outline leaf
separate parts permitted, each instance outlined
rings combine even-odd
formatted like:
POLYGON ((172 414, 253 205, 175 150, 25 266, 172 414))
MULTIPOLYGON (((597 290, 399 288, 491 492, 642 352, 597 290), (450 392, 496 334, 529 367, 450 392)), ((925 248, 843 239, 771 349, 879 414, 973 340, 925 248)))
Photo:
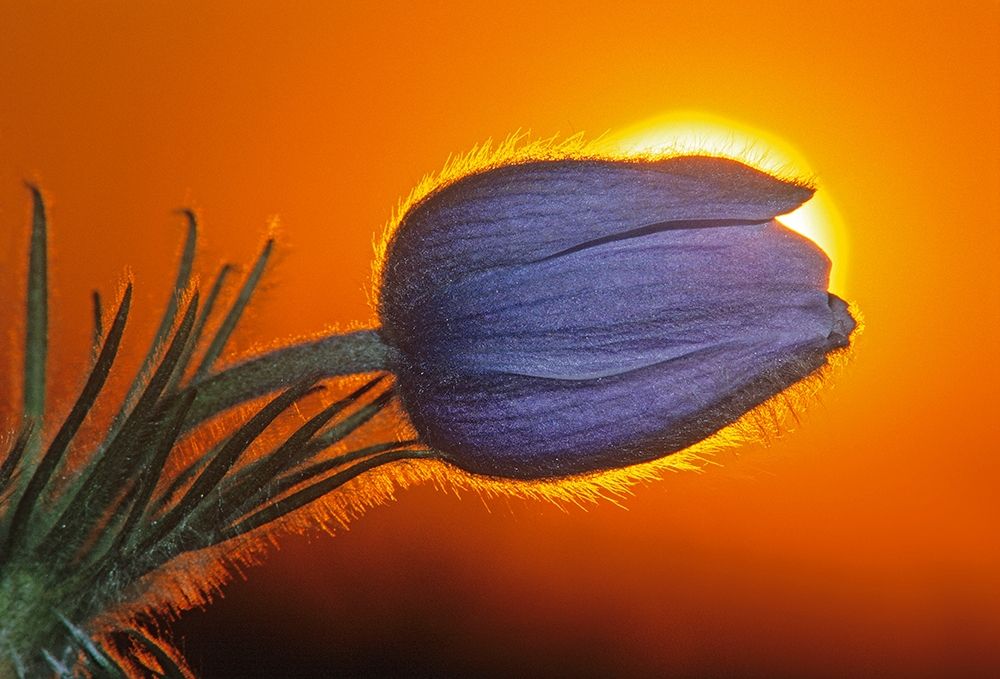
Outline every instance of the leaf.
MULTIPOLYGON (((173 499, 187 483, 203 470, 218 452, 222 444, 219 444, 188 465, 183 471, 175 477, 159 497, 151 503, 151 513, 155 514, 170 504, 173 499)), ((196 392, 184 392, 188 394, 196 392)))
MULTIPOLYGON (((154 489, 170 454, 180 434, 182 423, 193 401, 193 393, 177 403, 165 417, 162 425, 158 428, 161 432, 155 455, 141 469, 128 517, 120 528, 114 541, 107 551, 102 561, 117 556, 121 546, 133 538, 133 532, 136 532, 154 489)), ((137 535, 136 538, 141 539, 141 535, 137 535)))
POLYGON ((27 447, 29 441, 32 436, 32 425, 29 421, 22 427, 18 436, 3 462, 0 466, 0 494, 2 494, 13 475, 27 447))
POLYGON ((372 402, 341 422, 322 433, 309 443, 306 450, 310 454, 314 454, 344 439, 365 424, 381 411, 395 395, 394 390, 387 390, 372 402))
MULTIPOLYGON (((23 394, 23 409, 25 418, 37 422, 39 426, 34 431, 40 440, 45 404, 46 369, 48 333, 47 221, 44 201, 38 188, 32 184, 27 184, 32 196, 33 206, 32 226, 29 251, 29 264, 27 284, 27 304, 23 394)), ((29 444, 28 458, 30 464, 36 456, 37 444, 29 444)))
POLYGON ((260 279, 273 247, 273 239, 268 239, 231 308, 217 331, 204 355, 195 375, 195 381, 208 374, 212 365, 218 357, 235 328, 245 309, 260 279))
POLYGON ((95 456, 87 471, 83 474, 73 497, 39 548, 40 558, 52 558, 60 551, 64 558, 72 553, 71 547, 82 543, 97 516, 107 508, 120 493, 124 482, 133 477, 134 471, 145 459, 143 443, 151 436, 149 424, 156 412, 156 402, 174 369, 192 325, 197 307, 198 297, 196 292, 189 303, 180 325, 163 359, 130 413, 108 447, 95 456))
POLYGON ((92 672, 101 671, 98 675, 102 679, 128 679, 123 669, 100 648, 95 643, 88 634, 57 611, 56 615, 67 630, 73 645, 82 651, 92 672))
POLYGON ((167 679, 192 679, 193 675, 182 665, 178 658, 149 636, 135 629, 126 630, 126 635, 144 651, 150 654, 160 667, 158 676, 167 679))
MULTIPOLYGON (((268 403, 245 424, 234 432, 211 461, 194 481, 189 489, 176 505, 157 522, 156 530, 145 538, 135 550, 140 553, 152 550, 156 544, 163 540, 204 501, 207 495, 213 490, 257 436, 293 403, 315 389, 313 380, 308 380, 288 389, 268 403)), ((174 550, 174 554, 184 551, 182 547, 174 550)))
POLYGON ((74 679, 69 669, 66 665, 57 659, 47 650, 43 649, 42 654, 46 663, 53 672, 55 672, 59 679, 74 679))
POLYGON ((114 322, 97 360, 76 402, 31 477, 13 513, 4 551, 5 558, 10 556, 25 535, 32 512, 40 504, 39 498, 62 459, 69 445, 94 403, 107 378, 116 355, 124 330, 132 299, 132 289, 130 284, 125 291, 114 322))
POLYGON ((370 380, 350 394, 326 407, 294 432, 284 443, 271 453, 247 465, 238 471, 227 484, 225 500, 235 502, 234 506, 243 506, 245 498, 253 498, 260 494, 266 487, 282 471, 293 467, 317 451, 306 444, 328 421, 356 402, 364 395, 385 379, 384 375, 370 380))
POLYGON ((230 264, 224 264, 216 276, 193 328, 183 353, 179 361, 180 368, 175 372, 165 390, 166 394, 172 394, 177 390, 177 386, 183 378, 191 359, 192 354, 200 341, 204 328, 224 285, 226 279, 233 269, 230 264))
POLYGON ((396 450, 368 459, 286 497, 272 503, 234 525, 221 532, 215 544, 239 536, 282 517, 310 503, 360 475, 381 465, 401 460, 433 457, 436 453, 430 450, 415 451, 411 450, 396 450))
POLYGON ((99 291, 95 290, 92 293, 93 332, 91 354, 91 363, 96 362, 100 349, 104 332, 103 323, 102 301, 99 291))
POLYGON ((152 367, 162 346, 166 341, 174 324, 180 301, 189 286, 195 253, 197 237, 197 218, 191 210, 182 210, 182 214, 186 217, 188 228, 174 284, 159 325, 141 366, 134 379, 124 400, 124 405, 115 418, 110 428, 110 432, 113 436, 122 425, 122 421, 144 384, 147 374, 152 367))

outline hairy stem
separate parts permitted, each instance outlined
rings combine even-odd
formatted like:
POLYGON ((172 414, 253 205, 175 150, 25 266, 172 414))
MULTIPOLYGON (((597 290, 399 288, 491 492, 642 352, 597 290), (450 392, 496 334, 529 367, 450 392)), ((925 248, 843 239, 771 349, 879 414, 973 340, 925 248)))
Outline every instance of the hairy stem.
POLYGON ((188 385, 181 393, 196 388, 197 394, 185 424, 185 430, 192 428, 211 417, 232 407, 272 392, 312 376, 316 379, 373 372, 387 369, 390 350, 379 338, 376 330, 365 330, 339 335, 331 335, 315 340, 278 349, 241 363, 188 385))

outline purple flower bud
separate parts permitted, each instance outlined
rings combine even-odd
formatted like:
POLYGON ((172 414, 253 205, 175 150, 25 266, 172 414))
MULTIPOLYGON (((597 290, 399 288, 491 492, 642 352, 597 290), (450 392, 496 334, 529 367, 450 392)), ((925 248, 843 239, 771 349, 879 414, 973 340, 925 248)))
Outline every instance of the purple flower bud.
POLYGON ((842 300, 827 292, 830 261, 815 244, 773 220, 809 199, 813 188, 779 179, 735 161, 701 156, 682 156, 653 161, 551 160, 509 165, 467 176, 436 191, 406 212, 389 244, 382 275, 379 311, 384 341, 395 349, 393 367, 406 411, 421 436, 456 465, 473 472, 513 478, 552 477, 625 466, 681 450, 737 420, 742 414, 826 364, 828 352, 847 345, 855 324, 842 300))

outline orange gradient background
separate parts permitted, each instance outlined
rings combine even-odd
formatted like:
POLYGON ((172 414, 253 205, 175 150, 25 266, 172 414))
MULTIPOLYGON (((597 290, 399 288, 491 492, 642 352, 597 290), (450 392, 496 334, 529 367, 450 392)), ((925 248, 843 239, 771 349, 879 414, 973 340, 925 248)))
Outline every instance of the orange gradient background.
MULTIPOLYGON (((1000 314, 1000 93, 1000 22, 997 2, 895 3, 585 3, 250 3, 150 2, 4 2, 0 9, 0 296, 9 317, 19 296, 30 204, 21 179, 39 181, 50 201, 57 392, 70 395, 88 337, 90 287, 112 294, 127 264, 139 285, 133 342, 153 332, 153 314, 169 285, 183 227, 171 209, 192 205, 203 218, 202 272, 221 259, 250 261, 272 217, 280 216, 280 256, 235 348, 373 319, 365 294, 373 239, 398 199, 449 155, 520 129, 539 137, 583 131, 596 135, 676 110, 701 111, 779 135, 807 159, 847 225, 846 294, 860 305, 868 324, 852 363, 789 435, 724 453, 701 473, 678 473, 641 487, 622 503, 564 510, 540 503, 459 498, 428 487, 412 488, 335 536, 293 537, 205 611, 192 611, 176 625, 194 667, 205 677, 326 676, 966 676, 1000 671, 1000 520, 997 397, 1000 314)), ((6 351, 0 369, 17 370, 17 355, 6 351)))

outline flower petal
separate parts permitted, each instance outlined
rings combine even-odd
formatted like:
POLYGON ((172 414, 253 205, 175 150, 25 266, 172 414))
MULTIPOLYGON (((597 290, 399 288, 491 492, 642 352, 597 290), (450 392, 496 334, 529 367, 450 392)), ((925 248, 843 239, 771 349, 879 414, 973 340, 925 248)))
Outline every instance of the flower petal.
POLYGON ((625 466, 651 460, 688 447, 738 419, 745 412, 824 365, 826 347, 819 341, 779 356, 760 354, 755 346, 710 348, 620 375, 581 381, 570 381, 505 374, 450 376, 446 379, 431 379, 403 368, 399 375, 404 405, 417 428, 429 444, 444 452, 453 463, 471 472, 517 478, 553 477, 625 466))
POLYGON ((735 161, 703 157, 680 157, 657 161, 544 160, 502 167, 465 178, 430 195, 405 215, 387 251, 379 309, 382 337, 394 350, 392 362, 403 404, 420 436, 459 466, 474 472, 521 478, 560 476, 639 463, 685 448, 733 422, 749 410, 824 365, 827 352, 846 345, 855 325, 843 301, 827 292, 830 261, 815 244, 773 220, 810 197, 812 188, 780 180, 735 161))
POLYGON ((430 290, 493 267, 525 263, 561 253, 586 243, 671 221, 764 221, 793 210, 812 195, 813 189, 802 184, 782 180, 738 162, 718 157, 680 156, 652 162, 598 160, 582 161, 567 160, 543 161, 506 166, 464 178, 432 194, 405 214, 389 246, 383 277, 382 317, 393 315, 395 305, 408 305, 430 290))
POLYGON ((588 379, 618 374, 728 343, 757 346, 776 353, 829 335, 834 324, 826 290, 830 262, 812 242, 773 221, 765 224, 657 231, 637 238, 607 242, 542 261, 490 270, 431 291, 411 307, 408 317, 418 321, 404 330, 387 323, 386 330, 401 338, 398 344, 412 360, 437 370, 476 373, 501 372, 558 379, 588 379))

